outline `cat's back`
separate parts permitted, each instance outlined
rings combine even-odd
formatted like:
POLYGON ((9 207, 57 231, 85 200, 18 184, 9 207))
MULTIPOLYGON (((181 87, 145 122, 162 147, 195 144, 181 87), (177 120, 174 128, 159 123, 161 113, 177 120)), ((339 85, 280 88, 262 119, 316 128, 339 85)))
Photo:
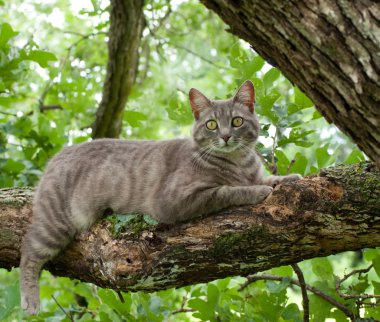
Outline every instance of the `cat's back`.
POLYGON ((65 148, 54 157, 50 161, 38 187, 35 199, 35 204, 44 199, 48 196, 65 200, 72 205, 73 209, 81 206, 83 212, 83 204, 91 208, 99 208, 103 205, 110 205, 113 210, 127 211, 147 210, 142 207, 151 194, 160 189, 163 179, 171 173, 175 172, 184 159, 190 159, 185 156, 191 152, 191 140, 181 139, 158 141, 121 140, 117 139, 100 139, 65 148))
POLYGON ((182 139, 156 141, 152 140, 133 140, 111 139, 100 139, 63 148, 56 156, 54 156, 48 164, 48 169, 59 167, 63 170, 63 168, 86 167, 94 165, 100 166, 107 163, 114 164, 120 163, 124 164, 129 161, 134 161, 141 158, 143 159, 164 158, 168 155, 173 156, 173 152, 183 149, 183 146, 190 146, 190 140, 182 139))

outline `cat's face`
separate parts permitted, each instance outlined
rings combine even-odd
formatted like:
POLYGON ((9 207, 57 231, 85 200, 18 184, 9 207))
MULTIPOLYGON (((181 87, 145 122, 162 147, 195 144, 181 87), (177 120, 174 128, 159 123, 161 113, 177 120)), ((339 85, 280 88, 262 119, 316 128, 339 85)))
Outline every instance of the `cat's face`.
POLYGON ((256 116, 254 112, 254 90, 253 85, 250 81, 246 81, 233 98, 226 100, 218 100, 212 101, 205 97, 202 93, 195 89, 190 90, 189 97, 195 120, 193 128, 193 136, 194 140, 203 151, 215 151, 223 153, 230 153, 234 151, 251 149, 258 137, 260 127, 256 116))

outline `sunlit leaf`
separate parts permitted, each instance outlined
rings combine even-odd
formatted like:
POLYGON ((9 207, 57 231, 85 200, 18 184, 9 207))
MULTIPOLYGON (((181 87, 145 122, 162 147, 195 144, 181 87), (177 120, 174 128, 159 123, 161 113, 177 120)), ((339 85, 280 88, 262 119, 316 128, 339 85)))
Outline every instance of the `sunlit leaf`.
POLYGON ((49 66, 49 64, 47 64, 51 61, 56 61, 57 59, 57 57, 52 53, 44 51, 38 50, 34 50, 32 51, 31 51, 27 54, 26 59, 36 62, 42 67, 44 68, 49 66))
POLYGON ((1 24, 0 35, 0 48, 5 46, 9 40, 18 35, 18 32, 15 32, 9 23, 3 23, 1 24))
POLYGON ((279 70, 276 68, 271 68, 264 76, 263 78, 263 82, 265 87, 268 88, 272 86, 275 80, 277 80, 281 74, 279 70))
POLYGON ((299 106, 300 109, 302 109, 314 106, 313 102, 302 92, 300 90, 298 87, 295 87, 294 90, 294 103, 299 106))
POLYGON ((363 153, 359 150, 358 149, 354 149, 347 157, 343 163, 346 164, 351 164, 360 162, 365 160, 363 153))

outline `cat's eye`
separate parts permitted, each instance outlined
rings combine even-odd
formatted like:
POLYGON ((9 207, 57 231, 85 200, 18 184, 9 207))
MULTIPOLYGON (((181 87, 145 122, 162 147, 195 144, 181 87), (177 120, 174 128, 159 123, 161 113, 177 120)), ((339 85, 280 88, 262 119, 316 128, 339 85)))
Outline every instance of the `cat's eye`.
POLYGON ((238 127, 242 126, 242 125, 244 121, 242 117, 234 117, 232 120, 232 126, 234 127, 238 127))
POLYGON ((211 130, 215 130, 218 126, 217 122, 214 120, 211 120, 207 121, 205 125, 206 125, 207 129, 211 130))

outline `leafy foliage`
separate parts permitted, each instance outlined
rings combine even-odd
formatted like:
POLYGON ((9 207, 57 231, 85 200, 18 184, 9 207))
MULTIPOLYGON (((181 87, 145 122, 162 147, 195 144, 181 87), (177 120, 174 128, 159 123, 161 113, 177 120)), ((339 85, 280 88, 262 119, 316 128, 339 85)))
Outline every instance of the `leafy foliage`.
MULTIPOLYGON (((256 110, 262 125, 262 134, 258 147, 265 160, 268 172, 310 174, 319 172, 320 168, 339 163, 352 163, 364 160, 363 154, 333 126, 328 124, 314 108, 309 98, 282 76, 279 70, 270 66, 245 43, 224 31, 226 27, 218 18, 195 1, 173 1, 155 0, 147 2, 145 10, 147 22, 142 41, 139 72, 133 91, 129 97, 123 121, 125 138, 170 138, 190 135, 192 117, 187 98, 187 90, 192 87, 200 88, 206 95, 225 98, 231 95, 244 80, 250 79, 255 83, 256 99, 256 110)), ((0 167, 0 187, 35 185, 49 159, 65 145, 78 143, 88 140, 91 134, 90 128, 101 96, 107 58, 106 34, 109 24, 108 1, 92 0, 86 4, 76 1, 53 0, 48 2, 15 0, 11 2, 0 1, 0 167)), ((41 279, 42 312, 36 317, 25 317, 19 308, 18 269, 11 272, 0 271, 0 320, 65 321, 210 321, 302 321, 303 313, 299 288, 289 282, 295 276, 291 267, 273 268, 267 273, 283 277, 283 281, 259 281, 240 291, 245 279, 238 277, 154 293, 122 293, 122 302, 116 292, 65 278, 55 278, 45 271, 41 279)), ((380 250, 373 249, 358 253, 348 253, 305 261, 300 264, 308 284, 314 286, 355 312, 360 306, 362 318, 380 319, 380 313, 373 300, 354 299, 343 300, 334 287, 336 275, 342 277, 348 270, 374 265, 367 273, 355 274, 342 284, 342 292, 346 294, 380 293, 380 250)), ((311 317, 313 321, 325 321, 328 317, 340 321, 347 321, 345 314, 318 296, 309 293, 311 317)))

